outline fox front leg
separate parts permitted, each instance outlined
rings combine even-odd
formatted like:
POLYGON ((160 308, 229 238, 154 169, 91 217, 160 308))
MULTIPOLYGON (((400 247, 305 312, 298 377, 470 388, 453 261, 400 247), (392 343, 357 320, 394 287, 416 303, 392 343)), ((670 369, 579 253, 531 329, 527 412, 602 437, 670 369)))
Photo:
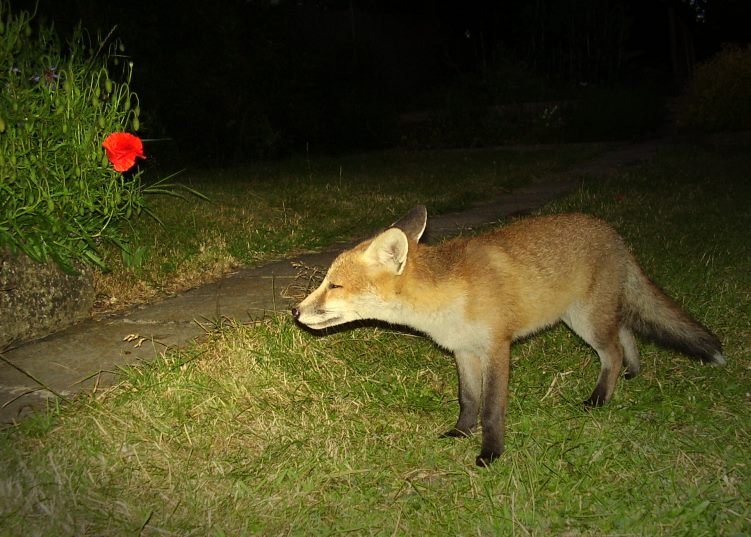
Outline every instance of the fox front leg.
POLYGON ((455 357, 458 379, 458 394, 460 410, 459 416, 454 428, 444 433, 444 437, 469 437, 476 428, 481 403, 482 389, 482 369, 481 362, 478 356, 470 353, 456 352, 455 357))
POLYGON ((487 466, 500 456, 504 449, 505 416, 508 397, 508 393, 510 350, 511 341, 501 341, 493 351, 481 361, 483 384, 482 433, 482 449, 476 460, 478 466, 487 466))

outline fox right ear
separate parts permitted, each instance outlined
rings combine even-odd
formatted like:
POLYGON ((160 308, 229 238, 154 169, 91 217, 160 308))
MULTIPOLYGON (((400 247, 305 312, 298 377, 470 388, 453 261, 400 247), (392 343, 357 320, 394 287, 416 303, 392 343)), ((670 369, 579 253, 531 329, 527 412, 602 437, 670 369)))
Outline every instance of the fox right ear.
POLYGON ((397 228, 403 231, 408 237, 416 242, 420 239, 426 227, 427 219, 427 211, 425 205, 419 205, 415 207, 391 226, 393 228, 397 228))
POLYGON ((395 228, 390 228, 379 235, 375 237, 365 251, 365 255, 368 260, 375 265, 385 267, 391 272, 396 275, 400 275, 403 271, 406 264, 409 245, 407 237, 401 229, 395 228))

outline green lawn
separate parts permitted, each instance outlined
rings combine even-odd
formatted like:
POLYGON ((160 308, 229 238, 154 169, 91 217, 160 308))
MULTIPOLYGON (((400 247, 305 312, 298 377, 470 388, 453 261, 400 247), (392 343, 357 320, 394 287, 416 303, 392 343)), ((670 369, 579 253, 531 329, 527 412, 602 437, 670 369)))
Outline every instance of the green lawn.
POLYGON ((751 147, 684 146, 664 150, 653 163, 631 168, 613 178, 592 180, 585 188, 545 208, 544 212, 582 210, 603 216, 621 231, 648 272, 690 311, 720 335, 729 361, 725 368, 708 367, 649 344, 641 344, 643 373, 632 381, 620 381, 612 403, 587 412, 580 404, 593 387, 600 366, 593 351, 561 326, 514 346, 505 454, 488 469, 474 466, 480 438, 440 439, 438 435, 453 425, 457 414, 456 381, 452 358, 421 336, 367 325, 320 336, 301 330, 283 313, 215 331, 203 342, 123 372, 123 382, 112 389, 37 416, 0 435, 0 535, 442 535, 748 535, 751 531, 751 261, 750 243, 751 147))

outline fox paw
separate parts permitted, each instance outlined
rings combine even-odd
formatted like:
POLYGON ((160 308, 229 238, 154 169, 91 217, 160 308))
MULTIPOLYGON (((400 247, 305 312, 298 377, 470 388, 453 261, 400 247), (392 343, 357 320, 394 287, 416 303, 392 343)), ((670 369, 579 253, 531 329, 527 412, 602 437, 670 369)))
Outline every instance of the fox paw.
POLYGON ((598 387, 596 387, 589 398, 583 402, 585 408, 591 408, 603 406, 607 401, 605 390, 598 387))
POLYGON ((442 439, 443 438, 466 438, 472 436, 472 430, 466 430, 455 428, 453 428, 440 435, 442 439))
POLYGON ((587 410, 595 408, 600 407, 605 403, 602 400, 594 398, 590 398, 582 402, 584 406, 587 410))
POLYGON ((491 451, 486 452, 484 449, 476 459, 476 465, 480 467, 488 467, 490 464, 501 456, 501 452, 491 451))

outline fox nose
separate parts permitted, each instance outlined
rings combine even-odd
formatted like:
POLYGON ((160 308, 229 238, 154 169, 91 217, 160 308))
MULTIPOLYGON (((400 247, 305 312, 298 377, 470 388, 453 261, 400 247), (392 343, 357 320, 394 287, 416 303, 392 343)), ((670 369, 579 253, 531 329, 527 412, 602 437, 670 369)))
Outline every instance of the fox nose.
POLYGON ((294 319, 298 319, 300 315, 300 311, 297 307, 293 307, 291 310, 291 313, 294 319))

